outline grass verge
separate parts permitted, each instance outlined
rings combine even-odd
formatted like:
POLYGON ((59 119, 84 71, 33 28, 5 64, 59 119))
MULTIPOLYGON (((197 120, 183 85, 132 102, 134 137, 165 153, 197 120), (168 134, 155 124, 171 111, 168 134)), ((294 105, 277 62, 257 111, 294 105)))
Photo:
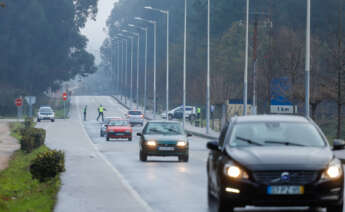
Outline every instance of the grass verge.
MULTIPOLYGON (((39 183, 39 181, 33 179, 29 170, 30 163, 39 153, 48 151, 49 149, 44 145, 29 154, 27 154, 19 150, 14 153, 9 163, 9 167, 1 172, 0 173, 0 211, 19 212, 42 212, 53 211, 56 202, 57 196, 61 183, 59 176, 56 177, 44 183, 39 183)), ((21 124, 13 123, 11 127, 11 133, 15 138, 20 138, 18 131, 14 130, 19 128, 21 124)))

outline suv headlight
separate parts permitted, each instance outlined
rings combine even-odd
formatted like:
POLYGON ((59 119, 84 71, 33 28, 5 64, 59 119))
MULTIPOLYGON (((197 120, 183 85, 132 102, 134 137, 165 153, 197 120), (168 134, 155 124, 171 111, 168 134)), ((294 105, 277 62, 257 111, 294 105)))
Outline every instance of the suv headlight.
POLYGON ((185 141, 178 141, 177 144, 178 147, 186 147, 187 146, 187 142, 185 141))
POLYGON ((337 179, 343 175, 342 165, 339 159, 333 159, 330 163, 327 168, 323 173, 321 178, 325 180, 332 180, 337 179))
POLYGON ((248 179, 249 177, 249 176, 246 171, 241 168, 238 166, 231 163, 224 165, 224 174, 229 177, 231 178, 238 179, 248 179))
POLYGON ((151 147, 155 147, 157 144, 158 143, 154 140, 148 140, 147 142, 146 140, 146 145, 151 147))

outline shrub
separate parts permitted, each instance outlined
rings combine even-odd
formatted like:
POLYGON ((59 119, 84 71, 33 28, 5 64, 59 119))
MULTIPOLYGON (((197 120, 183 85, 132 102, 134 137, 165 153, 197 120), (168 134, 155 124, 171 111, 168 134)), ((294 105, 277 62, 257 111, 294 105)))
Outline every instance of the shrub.
POLYGON ((25 118, 24 123, 24 125, 25 129, 26 129, 30 128, 34 126, 34 123, 33 118, 27 118, 29 117, 25 118))
POLYGON ((65 171, 64 162, 64 152, 61 151, 51 150, 50 151, 44 152, 37 155, 37 156, 32 162, 30 166, 30 172, 33 178, 37 179, 41 182, 43 182, 55 177, 56 176, 60 173, 64 171, 65 171))
POLYGON ((20 141, 21 146, 21 150, 25 151, 25 152, 29 153, 33 151, 33 149, 37 148, 44 144, 45 139, 46 135, 46 131, 43 129, 33 128, 29 128, 24 131, 22 137, 20 141))

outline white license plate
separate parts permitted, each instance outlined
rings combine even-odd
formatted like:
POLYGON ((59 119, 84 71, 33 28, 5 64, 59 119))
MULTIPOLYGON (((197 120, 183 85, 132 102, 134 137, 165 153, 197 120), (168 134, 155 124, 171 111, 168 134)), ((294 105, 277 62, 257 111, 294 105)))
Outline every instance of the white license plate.
POLYGON ((173 147, 159 147, 158 150, 163 151, 173 151, 176 149, 173 147))
POLYGON ((267 194, 272 195, 300 195, 304 194, 304 187, 302 186, 268 186, 267 189, 267 194))

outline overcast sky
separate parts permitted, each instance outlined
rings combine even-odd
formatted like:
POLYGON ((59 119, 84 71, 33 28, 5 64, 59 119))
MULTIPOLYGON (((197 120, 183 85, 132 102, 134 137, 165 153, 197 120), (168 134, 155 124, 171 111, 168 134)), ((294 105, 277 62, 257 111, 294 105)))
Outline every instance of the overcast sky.
POLYGON ((99 0, 98 3, 98 13, 96 19, 96 21, 90 20, 86 23, 86 28, 82 29, 82 33, 88 37, 89 41, 87 49, 90 53, 94 54, 96 58, 97 65, 100 61, 100 55, 99 50, 103 42, 106 37, 106 32, 102 30, 107 27, 106 26, 106 21, 111 12, 112 9, 115 1, 116 2, 119 0, 99 0))

